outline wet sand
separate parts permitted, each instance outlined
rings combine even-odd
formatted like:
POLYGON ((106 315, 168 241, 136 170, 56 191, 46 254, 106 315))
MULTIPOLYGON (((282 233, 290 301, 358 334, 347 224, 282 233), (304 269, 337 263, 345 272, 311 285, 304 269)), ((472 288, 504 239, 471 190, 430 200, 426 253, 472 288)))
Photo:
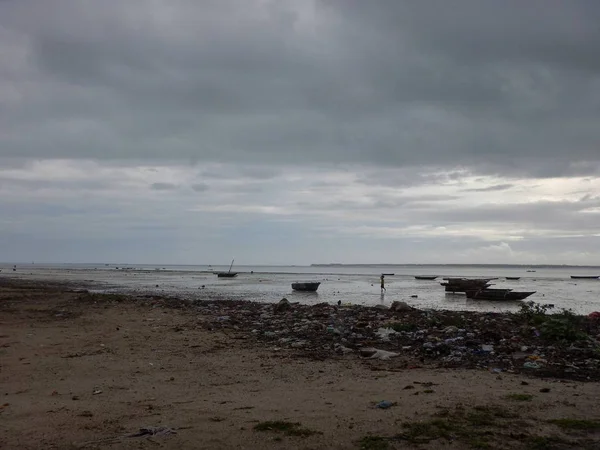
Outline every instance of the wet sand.
MULTIPOLYGON (((589 421, 587 430, 566 430, 547 421, 554 419, 600 420, 600 391, 598 383, 539 379, 513 374, 492 374, 487 371, 455 369, 399 369, 391 362, 360 359, 353 355, 314 360, 293 351, 253 341, 245 331, 208 329, 202 313, 166 302, 160 305, 99 296, 89 298, 60 286, 31 283, 9 283, 0 286, 0 447, 10 449, 84 448, 169 449, 350 449, 421 448, 600 448, 600 438, 589 421), (165 426, 177 434, 129 437, 143 426, 165 426), (286 431, 253 429, 265 421, 283 421, 301 424, 286 431), (397 403, 388 409, 377 409, 374 405, 382 399, 397 403)), ((571 426, 580 422, 566 421, 562 425, 571 426)))

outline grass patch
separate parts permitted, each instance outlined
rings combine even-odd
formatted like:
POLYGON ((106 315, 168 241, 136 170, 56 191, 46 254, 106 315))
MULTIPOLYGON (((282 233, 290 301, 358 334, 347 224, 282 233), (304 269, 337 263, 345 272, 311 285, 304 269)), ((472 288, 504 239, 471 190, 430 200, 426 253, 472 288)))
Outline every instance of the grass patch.
POLYGON ((509 419, 514 419, 519 416, 499 406, 485 405, 472 408, 457 407, 452 410, 444 408, 437 412, 431 420, 408 423, 402 425, 405 431, 395 438, 408 441, 413 444, 422 444, 437 440, 456 441, 460 442, 469 448, 478 449, 485 449, 492 448, 492 440, 499 430, 505 430, 509 423, 509 419))
POLYGON ((534 396, 530 394, 524 394, 512 393, 514 394, 509 394, 505 397, 510 400, 524 402, 528 402, 532 400, 534 396))
POLYGON ((320 432, 312 430, 306 428, 302 428, 300 423, 295 423, 284 421, 265 421, 267 422, 262 422, 254 426, 254 430, 257 431, 264 432, 268 431, 275 432, 280 432, 288 436, 307 437, 317 434, 321 434, 320 432))
POLYGON ((474 439, 470 439, 466 440, 466 443, 470 448, 475 449, 490 449, 492 448, 491 444, 484 440, 477 438, 472 438, 474 439))
POLYGON ((389 443, 387 439, 383 437, 377 436, 365 436, 360 440, 359 444, 361 450, 389 450, 389 443))
POLYGON ((519 417, 518 414, 512 412, 506 409, 499 406, 489 405, 482 405, 476 406, 473 409, 474 412, 485 413, 497 418, 507 419, 511 419, 519 417))
POLYGON ((565 430, 591 431, 600 430, 600 421, 593 420, 577 419, 572 419, 565 418, 561 419, 550 420, 549 422, 565 430))
POLYGON ((527 446, 527 449, 534 450, 560 450, 566 448, 573 448, 570 443, 561 438, 557 436, 530 436, 525 442, 527 446))
POLYGON ((454 422, 454 421, 442 419, 431 419, 433 420, 418 422, 406 422, 402 425, 407 431, 402 435, 405 439, 413 443, 425 443, 442 438, 448 440, 452 438, 457 434, 462 434, 463 430, 460 424, 454 422))

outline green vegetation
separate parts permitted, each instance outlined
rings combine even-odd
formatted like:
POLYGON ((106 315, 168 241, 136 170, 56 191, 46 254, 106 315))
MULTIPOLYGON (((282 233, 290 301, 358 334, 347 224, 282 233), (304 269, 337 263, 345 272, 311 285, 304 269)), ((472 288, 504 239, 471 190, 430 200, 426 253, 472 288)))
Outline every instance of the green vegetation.
POLYGON ((555 307, 551 305, 544 305, 538 304, 532 301, 528 301, 521 304, 520 311, 516 314, 520 317, 527 323, 533 325, 539 325, 543 323, 547 318, 547 312, 555 307))
POLYGON ((574 314, 572 311, 564 309, 555 314, 547 314, 554 307, 551 305, 541 305, 529 300, 529 302, 522 303, 520 311, 516 314, 522 321, 539 329, 542 338, 552 342, 573 342, 586 339, 587 335, 582 328, 582 318, 574 314))
POLYGON ((405 440, 414 444, 421 444, 441 439, 449 441, 459 441, 469 448, 478 449, 486 449, 493 448, 493 439, 510 427, 510 419, 518 418, 518 415, 505 408, 493 405, 482 405, 471 408, 457 407, 453 410, 443 408, 430 420, 415 422, 409 422, 402 424, 405 432, 394 438, 405 440))
POLYGON ((550 420, 549 422, 565 430, 593 431, 600 430, 600 421, 594 420, 576 419, 572 419, 565 418, 561 419, 550 420))
MULTIPOLYGON (((427 444, 439 440, 438 446, 446 441, 455 445, 459 448, 482 449, 512 448, 526 450, 566 450, 572 448, 580 448, 584 450, 599 449, 597 440, 589 438, 573 440, 564 438, 560 435, 540 436, 530 433, 535 428, 533 423, 521 419, 518 414, 508 409, 494 405, 484 405, 471 408, 459 406, 452 408, 440 408, 439 412, 427 420, 402 423, 403 432, 394 436, 366 436, 358 442, 361 450, 389 450, 395 441, 404 441, 414 445, 427 444)), ((591 432, 600 430, 600 420, 558 419, 547 421, 567 431, 591 432)), ((528 401, 532 396, 525 394, 512 394, 521 401, 528 401)))
POLYGON ((527 402, 532 400, 534 396, 530 394, 522 394, 515 393, 511 394, 508 394, 506 397, 507 399, 515 401, 527 402))
POLYGON ((388 439, 378 436, 365 436, 360 440, 359 445, 361 450, 389 450, 389 444, 388 439))
POLYGON ((532 450, 561 450, 567 448, 573 448, 571 444, 563 439, 557 436, 530 436, 526 441, 527 449, 532 450))
POLYGON ((415 443, 425 443, 442 438, 449 440, 458 434, 463 434, 463 429, 459 424, 451 420, 445 419, 433 419, 428 421, 414 422, 407 422, 403 424, 403 428, 406 430, 403 437, 410 442, 415 443))

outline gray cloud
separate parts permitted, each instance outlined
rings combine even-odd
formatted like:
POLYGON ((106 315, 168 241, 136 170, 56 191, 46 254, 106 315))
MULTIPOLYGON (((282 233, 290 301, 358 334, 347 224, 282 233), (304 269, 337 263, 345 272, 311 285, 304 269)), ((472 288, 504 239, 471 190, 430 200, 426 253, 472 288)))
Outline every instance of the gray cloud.
POLYGON ((157 182, 151 184, 151 188, 152 190, 163 191, 168 191, 177 189, 178 187, 176 184, 163 182, 157 182))
POLYGON ((591 234, 597 231, 600 224, 600 213, 588 213, 583 211, 590 208, 600 208, 600 199, 581 201, 545 201, 511 204, 496 204, 482 205, 475 207, 467 207, 439 208, 425 212, 427 221, 443 225, 454 224, 462 224, 466 226, 476 223, 483 224, 504 224, 508 227, 513 227, 517 233, 527 230, 533 235, 549 229, 554 230, 556 235, 591 234))
POLYGON ((600 6, 596 0, 557 1, 435 0, 416 2, 397 0, 298 0, 276 1, 240 0, 160 0, 142 5, 116 0, 98 2, 0 0, 0 245, 5 254, 69 258, 74 254, 135 255, 143 261, 169 256, 175 261, 197 262, 198 255, 238 254, 248 260, 258 255, 293 263, 327 259, 349 260, 393 254, 415 260, 439 261, 440 253, 474 262, 489 262, 488 253, 517 260, 590 261, 600 225, 598 196, 600 175, 600 6), (142 245, 151 237, 160 247, 142 245))
MULTIPOLYGON (((5 181, 0 198, 0 239, 5 260, 90 261, 89 254, 100 260, 123 260, 144 262, 183 263, 214 262, 224 254, 234 254, 247 263, 279 262, 299 264, 325 260, 378 262, 385 261, 400 262, 516 262, 593 263, 595 256, 588 250, 594 247, 600 227, 600 179, 522 180, 509 190, 485 190, 485 186, 499 186, 497 177, 475 176, 468 172, 422 173, 419 183, 393 185, 363 182, 370 174, 357 168, 314 168, 308 172, 304 166, 282 168, 275 178, 242 178, 236 164, 195 167, 187 165, 129 165, 73 161, 42 160, 15 167, 0 167, 0 179, 5 181), (210 179, 210 195, 198 195, 192 188, 204 170, 219 175, 210 179), (148 188, 154 184, 167 187, 190 187, 166 191, 162 196, 148 188), (161 242, 158 247, 147 242, 161 242)), ((386 169, 383 178, 393 180, 404 177, 405 172, 386 169)))
POLYGON ((198 2, 179 0, 137 6, 113 0, 81 6, 65 0, 31 2, 8 1, 0 3, 1 57, 0 81, 3 91, 0 155, 17 157, 122 158, 184 159, 198 162, 235 160, 256 165, 346 163, 380 166, 450 165, 471 167, 480 172, 537 176, 599 172, 600 64, 596 56, 600 51, 600 7, 593 1, 505 3, 486 1, 431 2, 318 0, 313 2, 256 3, 238 0, 198 2))
POLYGON ((210 189, 210 187, 208 184, 202 183, 196 183, 191 186, 192 189, 197 192, 204 192, 210 189))
POLYGON ((465 192, 484 192, 501 191, 510 189, 514 187, 516 185, 508 183, 504 183, 506 184, 502 184, 489 186, 482 188, 474 188, 464 189, 465 192))

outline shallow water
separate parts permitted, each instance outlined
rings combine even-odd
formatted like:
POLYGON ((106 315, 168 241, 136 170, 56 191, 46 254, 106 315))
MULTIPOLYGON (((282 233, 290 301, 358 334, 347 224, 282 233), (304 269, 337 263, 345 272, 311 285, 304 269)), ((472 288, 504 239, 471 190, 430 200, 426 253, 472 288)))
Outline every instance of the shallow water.
MULTIPOLYGON (((493 282, 495 286, 537 292, 527 299, 541 303, 554 304, 556 308, 569 308, 578 313, 586 314, 600 309, 600 280, 571 280, 570 275, 600 275, 600 268, 582 267, 538 267, 531 269, 519 266, 302 266, 238 266, 233 268, 240 273, 235 279, 217 278, 215 274, 207 271, 209 266, 124 266, 84 265, 33 265, 17 265, 17 272, 12 272, 12 265, 0 265, 0 276, 15 276, 26 279, 59 280, 93 283, 98 291, 152 293, 190 299, 228 298, 267 302, 275 302, 286 296, 290 301, 311 304, 325 302, 337 302, 367 305, 388 304, 396 300, 403 300, 418 308, 488 311, 518 310, 519 302, 505 302, 473 301, 460 294, 446 294, 440 283, 443 277, 498 277, 493 282), (290 284, 295 281, 322 281, 317 293, 293 292, 290 284), (386 278, 387 292, 381 296, 378 276, 382 273, 394 273, 386 278), (415 280, 414 275, 438 275, 439 279, 432 281, 415 280), (506 281, 505 276, 521 276, 519 281, 506 281)), ((228 270, 229 266, 213 266, 214 271, 228 270)))

